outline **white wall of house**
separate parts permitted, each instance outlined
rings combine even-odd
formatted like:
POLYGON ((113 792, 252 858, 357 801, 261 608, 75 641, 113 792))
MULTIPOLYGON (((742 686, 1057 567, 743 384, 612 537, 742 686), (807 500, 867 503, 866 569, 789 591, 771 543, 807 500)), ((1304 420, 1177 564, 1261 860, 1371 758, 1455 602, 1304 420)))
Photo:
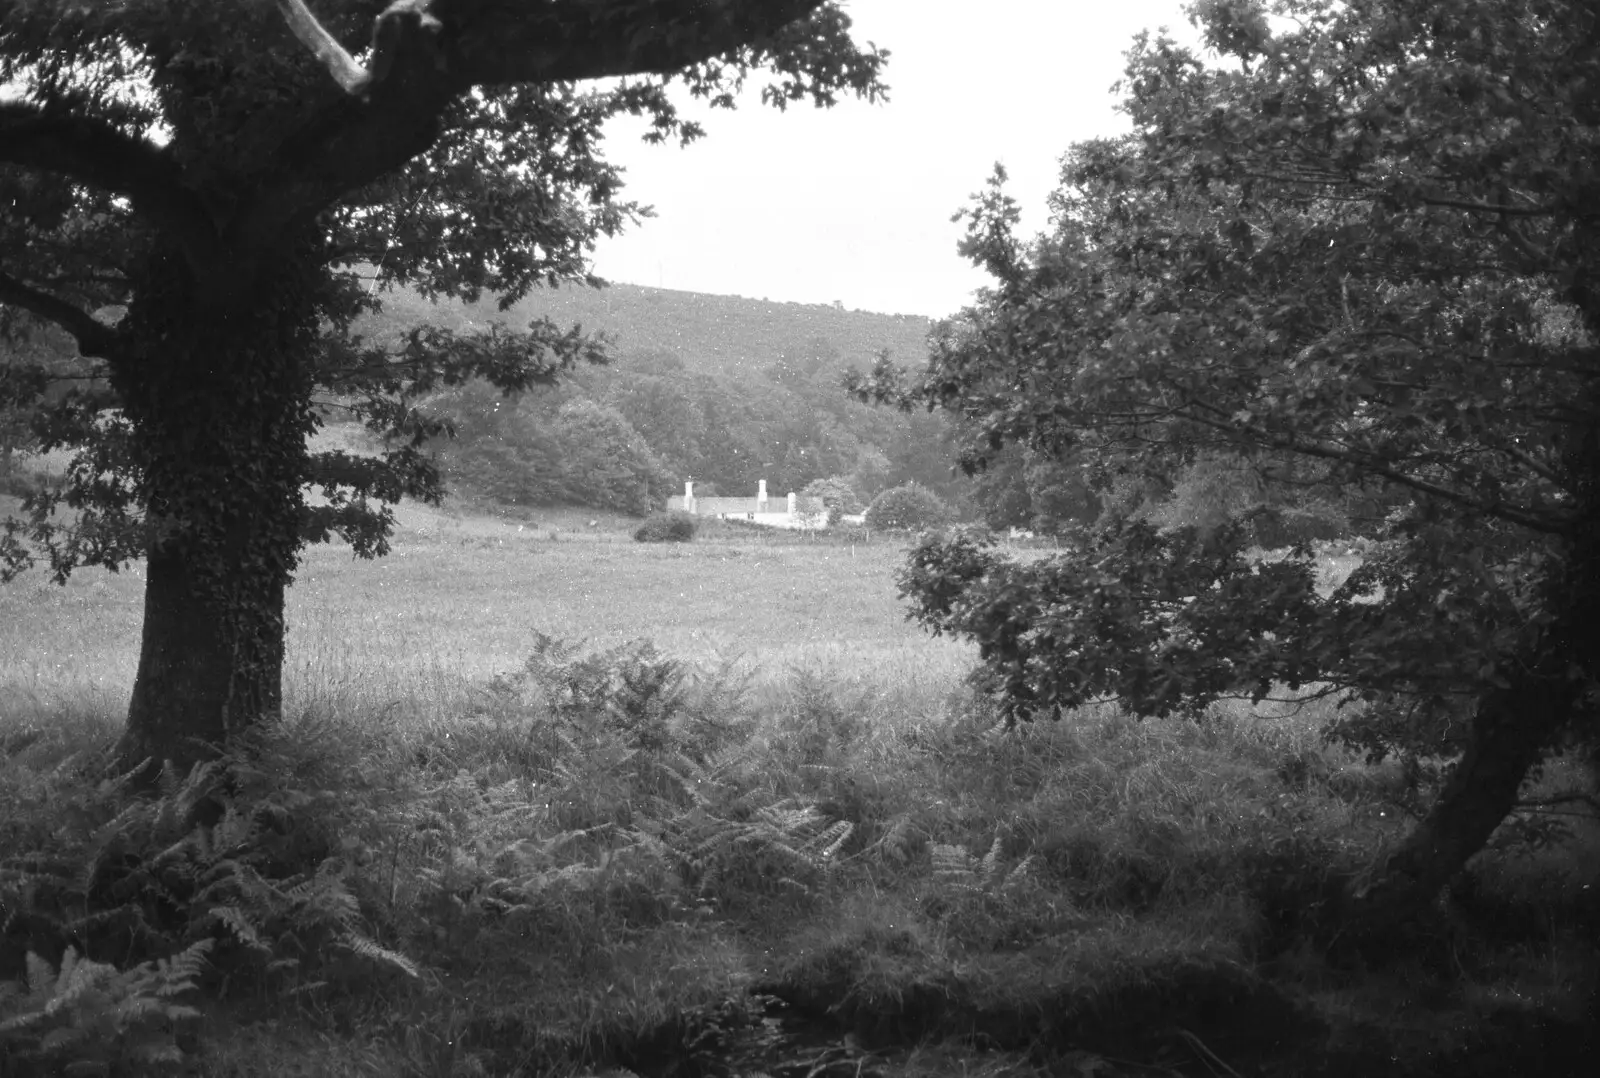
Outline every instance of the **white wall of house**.
POLYGON ((773 502, 769 497, 765 479, 759 482, 756 499, 714 498, 701 498, 694 494, 692 481, 686 482, 684 495, 668 498, 668 509, 722 519, 741 519, 763 526, 793 529, 826 529, 826 512, 803 512, 796 493, 789 493, 779 508, 773 508, 773 502), (730 504, 738 507, 732 511, 725 511, 730 504))

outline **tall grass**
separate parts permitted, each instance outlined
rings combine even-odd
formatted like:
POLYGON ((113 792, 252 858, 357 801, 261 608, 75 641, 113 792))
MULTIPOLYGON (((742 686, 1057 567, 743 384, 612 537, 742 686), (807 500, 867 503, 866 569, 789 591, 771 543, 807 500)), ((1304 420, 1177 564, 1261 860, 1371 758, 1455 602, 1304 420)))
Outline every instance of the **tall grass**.
MULTIPOLYGON (((539 631, 604 647, 647 636, 666 652, 694 662, 736 662, 778 681, 793 667, 826 671, 831 677, 872 681, 883 693, 905 693, 905 710, 925 710, 960 680, 970 659, 969 648, 947 641, 933 641, 905 621, 891 583, 900 548, 890 542, 852 547, 821 543, 772 546, 738 535, 667 547, 630 542, 621 521, 559 511, 516 520, 469 516, 406 504, 391 557, 366 563, 333 546, 307 550, 289 593, 285 697, 289 710, 311 708, 436 719, 459 711, 471 685, 520 665, 539 631)), ((113 715, 122 708, 136 667, 143 587, 141 564, 119 574, 84 569, 59 589, 36 569, 0 591, 0 700, 7 712, 71 709, 113 715)))

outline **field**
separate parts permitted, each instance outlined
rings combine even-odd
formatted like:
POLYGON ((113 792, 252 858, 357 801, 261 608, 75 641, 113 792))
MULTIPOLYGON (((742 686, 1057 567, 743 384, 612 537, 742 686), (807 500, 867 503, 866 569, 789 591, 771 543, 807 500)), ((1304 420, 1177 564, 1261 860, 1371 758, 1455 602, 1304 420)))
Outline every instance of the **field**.
MULTIPOLYGON (((133 841, 113 787, 88 785, 61 761, 114 737, 138 648, 141 571, 81 573, 60 589, 35 572, 0 590, 0 861, 41 845, 100 866, 108 849, 185 850, 205 880, 234 880, 228 917, 252 932, 209 993, 188 1073, 216 1076, 580 1074, 954 1075, 1343 1074, 1564 1073, 1561 1054, 1580 1038, 1597 971, 1569 907, 1583 889, 1565 852, 1480 858, 1475 907, 1461 901, 1382 969, 1333 965, 1277 928, 1383 852, 1415 808, 1398 768, 1366 763, 1320 740, 1328 708, 1226 705, 1194 718, 1138 722, 1108 704, 1009 733, 963 683, 973 652, 906 623, 893 586, 901 545, 806 541, 713 527, 686 545, 633 543, 626 520, 548 513, 515 519, 403 506, 393 555, 368 563, 333 548, 309 551, 291 593, 285 729, 262 751, 277 764, 249 798, 299 820, 323 861, 269 886, 206 843, 155 829, 133 841)), ((29 880, 28 902, 91 905, 87 891, 0 867, 0 888, 29 880)))
MULTIPOLYGON (((732 663, 768 685, 799 669, 847 685, 868 679, 879 688, 889 686, 902 709, 936 709, 965 673, 971 652, 961 644, 932 639, 905 620, 892 583, 902 549, 894 544, 763 543, 739 531, 686 545, 634 543, 626 519, 553 512, 522 519, 467 515, 410 504, 399 507, 400 528, 391 557, 360 561, 341 548, 309 549, 289 596, 286 707, 394 711, 434 721, 461 707, 470 687, 522 665, 535 632, 605 648, 645 637, 669 654, 707 666, 732 663)), ((142 603, 142 566, 118 574, 86 569, 58 588, 37 569, 0 591, 0 699, 8 707, 63 708, 118 721, 136 666, 142 603)))

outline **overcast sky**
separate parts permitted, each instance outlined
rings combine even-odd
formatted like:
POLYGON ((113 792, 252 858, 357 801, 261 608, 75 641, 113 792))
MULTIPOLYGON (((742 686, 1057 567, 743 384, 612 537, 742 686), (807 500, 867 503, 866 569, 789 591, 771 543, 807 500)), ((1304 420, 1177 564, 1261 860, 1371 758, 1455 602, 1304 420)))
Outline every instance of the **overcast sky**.
POLYGON ((985 279, 955 253, 962 228, 949 219, 983 185, 997 160, 1005 165, 1029 235, 1046 227, 1045 195, 1056 186, 1059 157, 1072 142, 1127 130, 1109 88, 1122 75, 1123 54, 1138 29, 1168 26, 1180 40, 1194 40, 1180 0, 846 0, 858 41, 872 41, 892 52, 886 74, 891 101, 873 107, 850 98, 829 111, 793 106, 786 114, 754 104, 703 114, 708 136, 687 148, 642 145, 632 121, 616 123, 610 132, 608 155, 626 168, 630 197, 654 206, 658 215, 598 249, 595 270, 606 279, 666 288, 810 303, 842 302, 848 308, 941 316, 956 312, 985 279))

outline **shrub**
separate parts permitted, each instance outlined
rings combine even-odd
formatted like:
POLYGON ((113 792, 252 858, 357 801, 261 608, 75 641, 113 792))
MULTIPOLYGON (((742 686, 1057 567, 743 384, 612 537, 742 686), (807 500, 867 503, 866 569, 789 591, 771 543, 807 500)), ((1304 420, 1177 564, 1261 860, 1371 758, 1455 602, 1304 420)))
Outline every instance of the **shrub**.
POLYGON ((686 542, 691 540, 697 528, 697 522, 692 515, 679 511, 651 515, 634 531, 634 540, 641 542, 686 542))
POLYGON ((903 529, 907 530, 936 527, 945 523, 952 517, 949 509, 933 492, 918 484, 911 482, 882 492, 875 498, 866 513, 866 523, 872 528, 903 529))
POLYGON ((815 480, 805 486, 800 493, 802 498, 817 499, 821 501, 827 513, 828 526, 838 526, 843 516, 861 512, 863 507, 859 497, 846 479, 839 477, 815 480))

